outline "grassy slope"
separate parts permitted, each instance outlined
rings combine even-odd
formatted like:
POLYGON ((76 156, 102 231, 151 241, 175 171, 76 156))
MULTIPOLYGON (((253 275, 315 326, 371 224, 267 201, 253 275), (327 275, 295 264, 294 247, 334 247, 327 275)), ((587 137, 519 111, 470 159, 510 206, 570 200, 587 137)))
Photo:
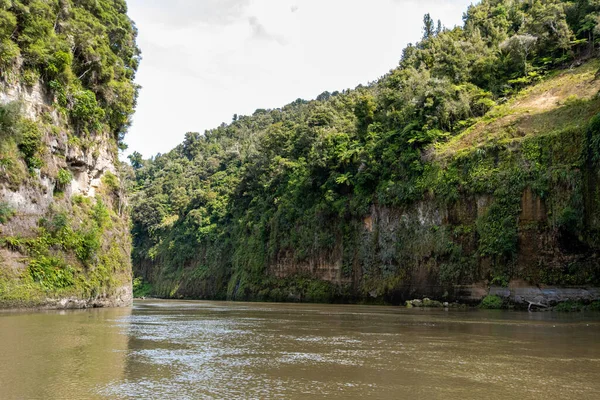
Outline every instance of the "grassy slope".
POLYGON ((473 126, 435 149, 435 158, 441 161, 465 152, 471 152, 490 143, 509 144, 539 135, 547 135, 575 129, 585 128, 591 117, 600 111, 600 79, 593 79, 600 65, 600 61, 594 60, 574 69, 555 72, 541 82, 523 91, 502 105, 497 107, 484 116, 473 126))

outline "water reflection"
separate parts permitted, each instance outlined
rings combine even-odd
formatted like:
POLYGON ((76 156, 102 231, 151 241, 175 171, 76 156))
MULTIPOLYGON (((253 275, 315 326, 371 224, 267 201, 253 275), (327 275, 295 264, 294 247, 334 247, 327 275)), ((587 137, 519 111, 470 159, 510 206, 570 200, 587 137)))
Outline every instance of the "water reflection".
POLYGON ((513 398, 526 399, 552 398, 575 399, 600 399, 600 340, 600 314, 569 314, 427 310, 422 311, 383 307, 144 301, 136 303, 134 310, 97 310, 86 312, 59 314, 0 315, 0 398, 7 398, 212 398, 356 398, 369 396, 381 399, 415 398, 428 399, 513 398))
POLYGON ((101 387, 108 382, 124 379, 129 338, 112 321, 122 320, 132 313, 130 309, 100 310, 0 314, 0 399, 68 399, 93 397, 94 387, 101 387))

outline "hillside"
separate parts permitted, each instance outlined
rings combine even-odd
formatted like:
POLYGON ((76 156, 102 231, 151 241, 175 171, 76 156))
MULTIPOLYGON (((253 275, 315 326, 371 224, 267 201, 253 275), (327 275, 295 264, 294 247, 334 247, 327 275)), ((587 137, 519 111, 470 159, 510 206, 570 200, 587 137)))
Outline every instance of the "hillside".
POLYGON ((145 282, 141 292, 167 297, 292 301, 369 301, 398 303, 418 295, 450 300, 477 301, 490 292, 507 289, 513 301, 523 301, 511 288, 520 288, 567 287, 591 297, 584 288, 600 284, 598 194, 599 114, 596 45, 600 7, 590 2, 486 0, 466 10, 464 26, 447 30, 425 16, 422 41, 405 49, 398 67, 369 87, 322 94, 314 101, 298 100, 280 109, 256 111, 252 116, 234 116, 233 122, 202 134, 188 133, 184 142, 171 152, 144 161, 137 153, 130 158, 137 175, 133 200, 134 272, 145 282))
POLYGON ((75 308, 114 305, 125 306, 131 304, 131 241, 124 188, 119 180, 120 170, 117 155, 135 105, 138 88, 133 82, 139 59, 139 51, 135 45, 136 29, 126 14, 125 0, 74 1, 68 0, 13 0, 0 3, 0 307, 34 307, 75 308))

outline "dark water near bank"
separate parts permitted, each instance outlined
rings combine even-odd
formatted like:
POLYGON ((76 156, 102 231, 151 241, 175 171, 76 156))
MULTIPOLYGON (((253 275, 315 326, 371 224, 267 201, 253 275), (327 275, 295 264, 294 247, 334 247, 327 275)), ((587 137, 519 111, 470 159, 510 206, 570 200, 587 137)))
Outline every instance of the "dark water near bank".
POLYGON ((600 314, 579 314, 422 310, 386 307, 145 301, 136 303, 134 309, 103 309, 86 311, 0 314, 0 399, 167 398, 189 399, 202 398, 368 398, 387 399, 600 399, 600 314))

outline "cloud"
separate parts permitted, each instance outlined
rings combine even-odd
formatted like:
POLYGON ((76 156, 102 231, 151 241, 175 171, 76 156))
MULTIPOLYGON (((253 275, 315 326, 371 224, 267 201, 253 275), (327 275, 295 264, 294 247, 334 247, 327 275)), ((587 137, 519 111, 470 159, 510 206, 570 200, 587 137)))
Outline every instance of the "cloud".
POLYGON ((134 6, 140 7, 142 2, 146 13, 152 18, 160 20, 165 24, 170 26, 181 27, 198 24, 217 25, 228 25, 243 17, 244 11, 250 5, 250 0, 171 0, 168 3, 163 0, 131 0, 130 3, 140 3, 140 5, 132 4, 130 8, 134 6))
POLYGON ((251 16, 248 20, 252 30, 252 37, 257 40, 274 41, 281 45, 285 45, 286 43, 285 39, 282 36, 269 33, 263 25, 259 21, 257 17, 251 16))
POLYGON ((414 42, 421 37, 423 13, 431 12, 434 19, 442 17, 442 22, 449 27, 461 22, 462 14, 472 0, 276 0, 128 0, 129 14, 139 27, 138 41, 145 57, 135 78, 142 88, 132 127, 126 138, 131 152, 137 150, 147 157, 158 152, 164 153, 182 141, 186 131, 202 132, 230 120, 233 114, 250 115, 257 109, 280 107, 298 98, 310 99, 326 90, 330 92, 354 87, 360 83, 364 84, 384 74, 396 65, 407 42, 414 42))

